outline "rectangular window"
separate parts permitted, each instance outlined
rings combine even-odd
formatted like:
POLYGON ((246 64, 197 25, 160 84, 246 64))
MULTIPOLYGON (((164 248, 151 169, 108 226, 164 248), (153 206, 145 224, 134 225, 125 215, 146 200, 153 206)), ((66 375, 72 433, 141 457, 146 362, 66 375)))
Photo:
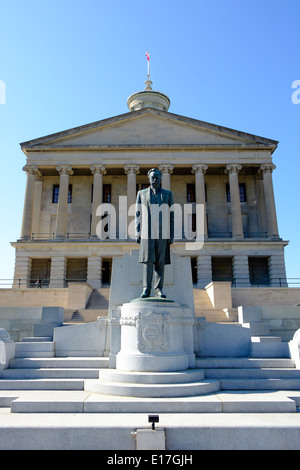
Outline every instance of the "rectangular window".
POLYGON ((266 257, 249 257, 248 259, 249 263, 249 267, 250 281, 251 285, 261 286, 262 285, 269 285, 270 283, 269 273, 268 258, 266 257))
MULTIPOLYGON (((53 185, 52 198, 52 203, 58 203, 59 197, 59 186, 60 185, 57 184, 53 185)), ((72 185, 69 185, 68 192, 68 203, 71 203, 72 201, 72 185)))
POLYGON ((110 259, 103 259, 102 264, 102 284, 109 285, 111 280, 111 274, 112 264, 112 260, 110 259))
POLYGON ((32 260, 31 273, 30 286, 33 287, 47 287, 49 286, 51 266, 51 259, 45 259, 33 258, 32 260), (37 283, 37 281, 40 277, 41 281, 41 282, 37 283))
POLYGON ((186 185, 187 193, 187 201, 188 203, 192 203, 196 202, 195 189, 195 184, 191 183, 186 185))
MULTIPOLYGON (((189 183, 186 185, 187 193, 187 201, 188 203, 192 203, 196 202, 196 193, 195 184, 193 183, 189 183)), ((207 201, 207 192, 206 183, 205 186, 205 201, 207 201)))
POLYGON ((139 190, 143 190, 149 187, 149 183, 137 183, 136 186, 136 194, 139 190))
POLYGON ((69 185, 68 192, 68 203, 71 203, 72 201, 72 185, 69 185))
POLYGON ((86 282, 87 278, 87 258, 67 258, 66 279, 67 282, 86 282))
POLYGON ((59 185, 55 184, 54 186, 53 184, 52 199, 52 203, 58 203, 59 193, 59 185))
POLYGON ((240 183, 239 185, 240 201, 241 202, 246 202, 246 190, 245 183, 240 183))
MULTIPOLYGON (((246 196, 246 187, 245 183, 239 183, 240 203, 241 202, 245 202, 247 201, 246 196)), ((231 202, 230 193, 230 186, 227 182, 226 187, 226 192, 227 202, 231 202)))
POLYGON ((232 257, 212 257, 212 280, 215 281, 232 282, 233 278, 232 257))
POLYGON ((103 203, 110 203, 111 201, 111 184, 103 184, 103 203))

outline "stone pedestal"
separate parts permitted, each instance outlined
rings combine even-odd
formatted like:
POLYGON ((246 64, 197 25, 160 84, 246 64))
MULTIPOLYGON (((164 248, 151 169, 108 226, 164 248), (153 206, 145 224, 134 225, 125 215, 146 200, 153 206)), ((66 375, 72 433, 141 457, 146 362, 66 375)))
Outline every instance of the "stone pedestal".
POLYGON ((116 369, 130 371, 150 371, 154 372, 161 371, 177 371, 195 367, 195 357, 193 347, 193 328, 194 318, 191 309, 172 301, 151 298, 147 299, 137 299, 123 305, 120 309, 121 313, 119 322, 121 329, 121 347, 116 356, 116 369))
POLYGON ((220 391, 220 381, 216 379, 205 379, 205 370, 196 368, 196 363, 194 349, 194 328, 195 318, 191 309, 173 301, 154 298, 147 299, 136 299, 113 310, 114 315, 109 321, 111 328, 111 348, 109 369, 99 369, 99 379, 85 379, 84 389, 89 392, 115 396, 150 398, 164 398, 194 396, 220 391))
POLYGON ((195 320, 190 261, 173 253, 171 263, 165 277, 166 293, 170 298, 163 299, 155 297, 143 298, 137 297, 141 292, 138 273, 141 264, 137 262, 136 253, 125 254, 123 258, 114 260, 109 315, 107 322, 110 340, 109 369, 99 369, 99 379, 85 379, 84 389, 90 392, 116 396, 151 398, 162 398, 196 396, 220 390, 220 381, 216 379, 205 379, 205 370, 196 368, 195 347, 195 320))

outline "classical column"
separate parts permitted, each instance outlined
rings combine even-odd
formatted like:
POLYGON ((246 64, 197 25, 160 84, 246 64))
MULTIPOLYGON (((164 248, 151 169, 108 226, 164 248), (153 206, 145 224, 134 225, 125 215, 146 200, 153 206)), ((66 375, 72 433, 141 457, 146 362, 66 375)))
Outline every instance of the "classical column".
POLYGON ((57 217, 55 238, 65 238, 67 233, 68 208, 68 197, 69 179, 69 175, 73 174, 71 166, 57 166, 56 168, 60 175, 59 195, 57 213, 57 217))
POLYGON ((91 234, 93 238, 97 237, 96 229, 97 225, 96 214, 97 207, 102 204, 103 196, 103 176, 106 172, 104 165, 92 165, 90 168, 93 175, 94 175, 93 182, 93 196, 92 211, 91 234))
POLYGON ((158 167, 162 174, 162 179, 161 184, 163 189, 169 190, 171 189, 171 185, 170 176, 172 174, 174 167, 174 165, 170 164, 162 164, 158 167))
POLYGON ((139 165, 133 164, 126 164, 124 167, 125 172, 127 175, 127 202, 128 208, 132 206, 134 204, 135 206, 136 198, 136 176, 139 172, 139 165))
POLYGON ((238 173, 242 167, 241 165, 237 164, 228 164, 226 167, 226 171, 229 175, 230 196, 231 206, 232 231, 232 238, 244 238, 243 232, 242 215, 241 211, 240 198, 239 186, 238 177, 238 173))
POLYGON ((263 181, 264 193, 266 212, 267 226, 268 236, 274 238, 279 238, 279 234, 277 220, 276 210, 272 177, 272 171, 277 167, 271 163, 266 163, 261 165, 260 170, 263 174, 263 181))
MULTIPOLYGON (((129 229, 129 224, 133 225, 132 224, 134 220, 136 197, 136 176, 139 172, 139 166, 135 164, 126 164, 124 167, 125 172, 127 175, 127 226, 129 229), (130 207, 132 209, 129 211, 130 207)), ((131 226, 130 234, 127 234, 127 236, 131 234, 130 238, 134 236, 133 231, 131 226)), ((125 234, 121 233, 120 236, 121 238, 125 237, 125 234)))
POLYGON ((33 238, 38 238, 39 236, 40 217, 41 213, 42 195, 43 185, 43 181, 41 176, 37 176, 35 183, 34 195, 33 206, 33 211, 32 228, 33 238))
MULTIPOLYGON (((204 206, 204 227, 203 225, 204 232, 204 236, 206 239, 208 235, 207 228, 206 208, 205 185, 205 180, 204 176, 209 165, 203 164, 194 164, 192 167, 192 171, 195 175, 195 186, 196 200, 196 204, 200 204, 204 206)), ((198 226, 201 221, 196 220, 196 227, 198 231, 198 226)))
POLYGON ((25 194, 22 223, 21 234, 20 239, 30 239, 32 234, 33 207, 35 183, 36 176, 38 175, 38 167, 31 165, 27 165, 22 168, 27 174, 27 178, 25 194))

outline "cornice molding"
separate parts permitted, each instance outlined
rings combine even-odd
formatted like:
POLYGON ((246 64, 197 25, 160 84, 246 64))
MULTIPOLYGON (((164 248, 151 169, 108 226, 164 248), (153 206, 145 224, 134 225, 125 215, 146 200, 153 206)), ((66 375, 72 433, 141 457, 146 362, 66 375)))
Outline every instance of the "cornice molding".
POLYGON ((45 146, 37 146, 27 149, 25 153, 62 152, 86 151, 89 152, 111 152, 134 151, 161 151, 159 150, 168 151, 183 151, 214 151, 219 150, 226 151, 237 150, 242 151, 265 150, 272 153, 272 149, 270 146, 262 144, 235 144, 229 143, 231 144, 116 144, 94 145, 67 145, 45 146))
POLYGON ((73 128, 21 143, 20 145, 23 151, 31 150, 35 147, 40 146, 45 147, 49 142, 57 140, 63 140, 70 137, 84 135, 99 129, 103 129, 117 124, 124 123, 149 115, 155 116, 159 116, 165 120, 179 123, 212 134, 244 141, 257 145, 262 144, 275 150, 278 144, 278 141, 233 129, 199 120, 151 108, 145 108, 140 110, 127 113, 73 128))

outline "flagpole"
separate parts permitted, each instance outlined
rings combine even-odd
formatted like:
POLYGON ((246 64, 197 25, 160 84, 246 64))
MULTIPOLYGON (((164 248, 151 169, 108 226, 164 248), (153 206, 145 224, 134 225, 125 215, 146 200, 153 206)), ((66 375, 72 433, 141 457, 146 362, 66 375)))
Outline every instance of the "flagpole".
POLYGON ((148 70, 147 76, 149 81, 150 79, 150 57, 149 52, 146 52, 147 62, 148 62, 147 67, 147 72, 148 70))

